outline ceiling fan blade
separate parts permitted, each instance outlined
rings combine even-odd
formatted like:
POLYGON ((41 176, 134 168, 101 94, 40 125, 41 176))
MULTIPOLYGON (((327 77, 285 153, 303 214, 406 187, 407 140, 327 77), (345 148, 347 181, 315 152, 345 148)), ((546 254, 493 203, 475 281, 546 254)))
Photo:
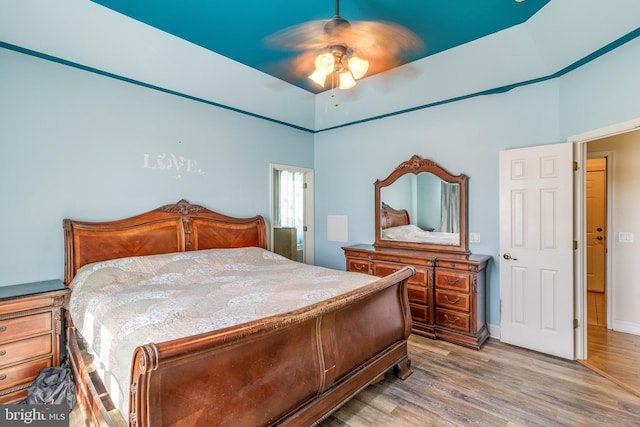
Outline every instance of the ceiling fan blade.
POLYGON ((328 20, 314 20, 284 29, 266 38, 265 43, 270 47, 285 50, 303 52, 288 62, 287 71, 292 78, 299 78, 310 75, 314 68, 314 62, 318 54, 325 52, 332 46, 339 45, 343 46, 348 55, 352 54, 368 61, 369 65, 367 75, 375 74, 403 64, 411 60, 424 49, 424 44, 420 38, 407 28, 393 23, 378 21, 357 21, 350 23, 339 16, 339 2, 336 0, 336 15, 328 20))
POLYGON ((374 21, 357 21, 348 26, 334 30, 330 36, 325 30, 325 24, 330 21, 316 20, 293 26, 280 31, 266 38, 265 43, 269 46, 286 50, 295 50, 318 49, 324 48, 332 44, 344 44, 355 50, 363 52, 385 50, 389 52, 413 51, 420 52, 424 47, 422 40, 411 31, 397 24, 374 21))
POLYGON ((351 28, 347 36, 346 41, 347 45, 357 54, 367 57, 378 57, 386 55, 402 58, 405 54, 418 53, 424 49, 424 44, 420 38, 411 31, 402 26, 391 23, 372 21, 357 21, 351 24, 351 28))
POLYGON ((327 46, 327 36, 324 30, 324 26, 327 21, 323 20, 314 20, 290 27, 286 28, 271 35, 265 39, 265 43, 270 47, 279 49, 296 51, 298 50, 319 49, 327 46))

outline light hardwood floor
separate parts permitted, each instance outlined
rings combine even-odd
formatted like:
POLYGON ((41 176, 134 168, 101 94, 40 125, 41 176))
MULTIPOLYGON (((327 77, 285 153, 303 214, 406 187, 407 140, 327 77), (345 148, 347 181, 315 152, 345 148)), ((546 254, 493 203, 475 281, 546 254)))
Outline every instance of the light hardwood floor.
POLYGON ((351 426, 526 426, 640 426, 640 397, 632 394, 577 362, 557 358, 515 347, 490 339, 479 352, 443 342, 412 336, 409 344, 414 373, 404 382, 387 373, 385 380, 364 390, 323 423, 322 427, 351 426))
POLYGON ((599 373, 629 391, 640 397, 640 336, 609 330, 604 327, 588 324, 587 360, 580 362, 599 373))
MULTIPOLYGON (((391 373, 387 373, 384 380, 365 389, 322 423, 320 427, 332 427, 491 426, 640 426, 640 398, 577 362, 564 360, 504 344, 494 339, 489 339, 479 352, 441 341, 412 336, 408 345, 414 373, 404 381, 398 379, 391 373)), ((73 410, 70 427, 86 426, 79 412, 73 410)))

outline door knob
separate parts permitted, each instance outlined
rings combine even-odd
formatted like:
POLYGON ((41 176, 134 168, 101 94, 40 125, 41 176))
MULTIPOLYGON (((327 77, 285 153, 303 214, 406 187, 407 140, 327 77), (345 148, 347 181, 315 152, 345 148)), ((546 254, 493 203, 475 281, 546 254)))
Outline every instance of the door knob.
POLYGON ((517 258, 513 258, 510 254, 506 253, 503 256, 504 259, 507 260, 518 260, 517 258))
POLYGON ((598 232, 602 232, 604 230, 600 227, 598 227, 597 230, 598 232))
POLYGON ((599 240, 603 240, 603 237, 601 236, 597 236, 596 239, 599 240))

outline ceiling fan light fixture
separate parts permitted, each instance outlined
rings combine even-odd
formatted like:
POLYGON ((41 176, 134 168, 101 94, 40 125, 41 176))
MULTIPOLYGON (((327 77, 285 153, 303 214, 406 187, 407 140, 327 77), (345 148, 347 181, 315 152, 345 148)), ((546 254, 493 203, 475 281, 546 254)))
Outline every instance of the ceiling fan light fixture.
POLYGON ((327 75, 323 74, 317 70, 314 70, 314 71, 309 77, 310 80, 324 88, 327 75))
POLYGON ((317 56, 315 60, 315 70, 320 73, 326 76, 330 74, 334 71, 335 67, 335 61, 333 53, 326 52, 317 56))
POLYGON ((360 79, 365 75, 368 70, 369 65, 369 61, 360 58, 356 56, 352 56, 348 61, 348 67, 352 74, 354 79, 360 79))
POLYGON ((306 75, 314 82, 323 88, 330 85, 332 90, 337 88, 346 89, 355 86, 355 81, 363 78, 371 69, 378 73, 405 63, 410 59, 409 51, 422 51, 424 45, 418 36, 406 28, 390 22, 374 21, 358 21, 351 23, 340 16, 339 0, 335 0, 335 15, 327 21, 314 20, 286 28, 268 37, 267 43, 290 50, 303 51, 292 62, 291 75, 296 79, 306 75))
POLYGON ((339 88, 345 90, 343 89, 348 89, 354 87, 356 84, 354 77, 350 71, 346 70, 340 73, 339 74, 339 88))

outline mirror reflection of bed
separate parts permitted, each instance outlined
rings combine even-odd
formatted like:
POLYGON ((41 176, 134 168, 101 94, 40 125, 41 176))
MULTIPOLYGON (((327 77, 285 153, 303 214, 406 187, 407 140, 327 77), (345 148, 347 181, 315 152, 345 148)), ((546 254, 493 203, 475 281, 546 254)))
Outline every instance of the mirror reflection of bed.
POLYGON ((382 202, 380 216, 381 214, 381 238, 384 240, 392 240, 408 242, 437 244, 442 245, 459 245, 459 233, 435 231, 433 227, 422 227, 411 223, 409 215, 406 209, 397 210, 382 202))

